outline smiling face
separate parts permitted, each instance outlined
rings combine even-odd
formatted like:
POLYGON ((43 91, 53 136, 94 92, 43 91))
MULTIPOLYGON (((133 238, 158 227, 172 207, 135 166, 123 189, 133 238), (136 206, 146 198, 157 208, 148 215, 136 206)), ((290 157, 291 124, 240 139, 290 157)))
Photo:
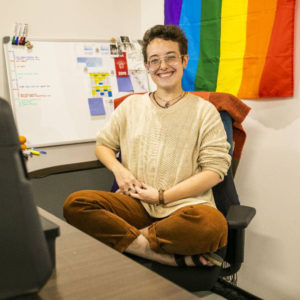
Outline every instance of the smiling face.
POLYGON ((174 90, 181 89, 181 81, 183 74, 183 70, 187 65, 188 59, 187 55, 182 56, 180 52, 178 43, 170 40, 166 40, 158 38, 156 38, 151 41, 147 47, 147 56, 148 64, 144 64, 149 71, 153 81, 156 83, 158 89, 170 90, 174 90))

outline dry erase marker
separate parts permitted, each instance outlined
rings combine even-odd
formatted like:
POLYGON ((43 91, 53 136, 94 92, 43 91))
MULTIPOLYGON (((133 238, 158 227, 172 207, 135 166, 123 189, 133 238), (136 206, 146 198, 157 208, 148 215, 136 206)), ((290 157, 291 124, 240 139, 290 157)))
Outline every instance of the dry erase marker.
POLYGON ((32 150, 31 149, 31 153, 34 155, 35 155, 39 156, 40 154, 40 152, 32 150))
POLYGON ((28 24, 26 24, 24 25, 23 36, 22 45, 25 45, 28 33, 28 24))
POLYGON ((32 150, 37 151, 42 154, 46 154, 48 153, 44 150, 36 149, 37 148, 32 148, 32 150))
POLYGON ((18 35, 20 32, 19 28, 21 27, 21 24, 17 23, 18 25, 17 33, 15 41, 15 45, 18 45, 19 41, 19 35, 18 35))
POLYGON ((12 45, 15 45, 16 43, 16 38, 18 30, 18 23, 15 23, 14 34, 12 41, 12 45))
POLYGON ((35 150, 30 149, 30 152, 34 155, 35 155, 39 156, 40 154, 40 152, 35 150))
POLYGON ((20 24, 19 37, 18 45, 22 45, 23 41, 23 35, 24 27, 26 27, 22 24, 20 24))

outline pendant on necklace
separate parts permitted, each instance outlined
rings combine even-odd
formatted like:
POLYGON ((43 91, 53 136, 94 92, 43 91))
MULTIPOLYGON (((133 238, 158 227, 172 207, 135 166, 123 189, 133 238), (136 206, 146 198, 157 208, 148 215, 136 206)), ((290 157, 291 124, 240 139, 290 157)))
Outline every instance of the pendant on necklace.
POLYGON ((166 102, 165 107, 166 108, 170 107, 169 106, 169 102, 166 102))

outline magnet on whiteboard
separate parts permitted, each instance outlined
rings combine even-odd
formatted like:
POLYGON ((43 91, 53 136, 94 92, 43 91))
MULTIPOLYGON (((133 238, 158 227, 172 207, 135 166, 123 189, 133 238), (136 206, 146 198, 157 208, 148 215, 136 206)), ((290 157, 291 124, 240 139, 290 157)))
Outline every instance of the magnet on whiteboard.
POLYGON ((33 45, 29 42, 31 41, 27 41, 25 44, 26 46, 29 50, 33 48, 33 45))

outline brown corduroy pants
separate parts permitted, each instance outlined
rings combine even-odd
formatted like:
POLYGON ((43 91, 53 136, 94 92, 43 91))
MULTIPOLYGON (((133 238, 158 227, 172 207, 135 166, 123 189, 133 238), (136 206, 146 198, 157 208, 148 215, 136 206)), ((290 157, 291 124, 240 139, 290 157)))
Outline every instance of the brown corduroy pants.
POLYGON ((179 209, 166 218, 158 219, 151 217, 144 208, 140 201, 123 194, 94 190, 83 190, 71 194, 66 200, 64 206, 64 216, 69 223, 122 253, 140 233, 139 229, 149 226, 149 232, 148 239, 151 249, 156 252, 173 254, 190 255, 200 254, 210 252, 214 252, 226 245, 227 241, 227 222, 223 215, 216 209, 207 205, 200 204, 187 206, 179 209))

